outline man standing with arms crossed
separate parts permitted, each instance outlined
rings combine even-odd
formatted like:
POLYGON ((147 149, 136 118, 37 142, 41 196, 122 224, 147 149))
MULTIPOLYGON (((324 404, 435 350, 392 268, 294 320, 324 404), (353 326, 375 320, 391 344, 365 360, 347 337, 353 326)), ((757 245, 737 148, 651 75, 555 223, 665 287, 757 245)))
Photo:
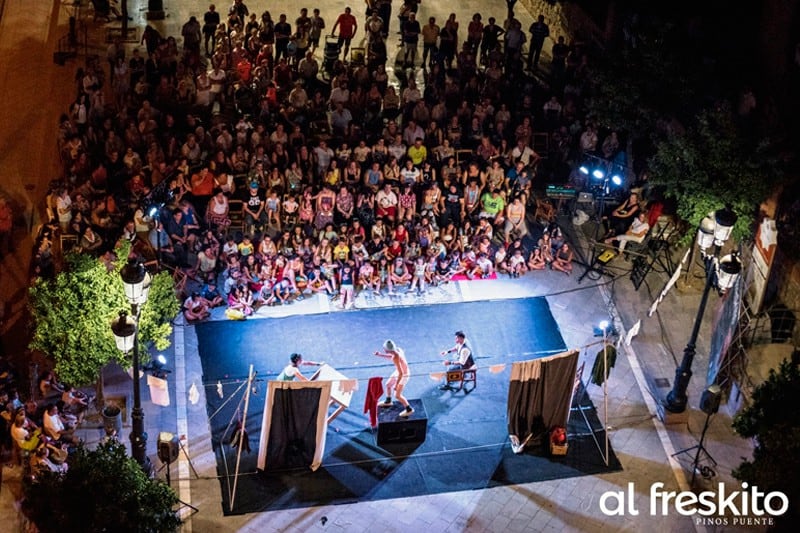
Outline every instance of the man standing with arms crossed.
POLYGON ((403 395, 403 391, 410 377, 409 367, 403 350, 390 339, 384 342, 383 347, 384 352, 373 352, 376 356, 391 360, 396 367, 386 384, 386 400, 378 405, 381 407, 390 407, 393 405, 392 398, 392 391, 394 391, 396 398, 405 409, 398 415, 401 417, 409 417, 414 411, 408 401, 403 395))

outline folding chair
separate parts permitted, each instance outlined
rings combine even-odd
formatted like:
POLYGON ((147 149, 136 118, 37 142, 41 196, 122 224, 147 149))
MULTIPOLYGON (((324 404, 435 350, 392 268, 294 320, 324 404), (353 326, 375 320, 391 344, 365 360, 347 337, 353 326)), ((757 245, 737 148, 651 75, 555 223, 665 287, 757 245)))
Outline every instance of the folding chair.
POLYGON ((452 370, 447 371, 446 376, 446 386, 451 390, 455 392, 463 391, 467 394, 473 391, 477 385, 477 365, 474 365, 468 369, 452 370), (467 388, 468 383, 472 384, 471 388, 467 388))
POLYGON ((229 199, 229 213, 228 215, 231 222, 228 228, 228 231, 237 231, 244 232, 244 201, 237 199, 229 199))

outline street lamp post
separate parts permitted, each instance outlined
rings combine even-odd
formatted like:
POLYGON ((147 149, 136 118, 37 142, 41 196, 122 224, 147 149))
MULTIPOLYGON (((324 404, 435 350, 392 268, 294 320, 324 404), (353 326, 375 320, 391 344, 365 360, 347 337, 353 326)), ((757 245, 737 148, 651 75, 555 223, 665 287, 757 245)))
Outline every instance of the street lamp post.
POLYGON ((144 413, 141 405, 139 351, 138 341, 139 323, 141 307, 146 303, 150 287, 151 277, 142 264, 134 259, 130 259, 120 272, 124 285, 126 297, 131 307, 131 313, 122 312, 118 318, 112 322, 112 328, 117 346, 123 353, 132 353, 133 379, 133 390, 132 431, 130 435, 132 456, 148 475, 153 471, 147 452, 147 434, 144 430, 144 413))
POLYGON ((665 409, 672 413, 684 413, 687 403, 687 388, 692 375, 691 369, 696 352, 696 343, 711 288, 715 287, 722 293, 733 286, 741 270, 741 265, 736 254, 730 254, 718 259, 720 248, 729 237, 737 219, 736 214, 728 207, 714 213, 714 218, 707 217, 702 221, 698 234, 698 243, 702 251, 705 264, 705 284, 700 303, 689 340, 684 350, 682 361, 676 369, 675 379, 672 389, 666 397, 665 409), (713 255, 707 255, 706 251, 712 244, 715 246, 713 255))

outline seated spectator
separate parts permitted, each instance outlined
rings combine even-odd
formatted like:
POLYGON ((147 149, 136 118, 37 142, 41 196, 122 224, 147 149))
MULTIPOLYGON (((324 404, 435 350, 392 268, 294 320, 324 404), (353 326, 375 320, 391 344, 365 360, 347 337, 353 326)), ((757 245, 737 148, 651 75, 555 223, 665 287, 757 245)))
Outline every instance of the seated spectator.
POLYGON ((413 265, 411 284, 408 291, 412 292, 417 288, 417 294, 421 295, 421 294, 426 292, 426 282, 427 264, 425 260, 421 255, 414 260, 413 265))
POLYGON ((200 296, 206 300, 211 308, 217 307, 222 305, 225 303, 217 287, 216 282, 212 276, 209 276, 208 280, 200 291, 200 296))
POLYGON ((475 260, 471 269, 466 270, 466 274, 469 279, 473 279, 477 277, 481 279, 487 279, 495 272, 494 265, 490 257, 485 253, 480 253, 475 260))
POLYGON ((103 243, 103 239, 93 231, 92 226, 86 226, 81 237, 79 244, 81 251, 88 253, 98 252, 103 243))
POLYGON ((481 197, 480 202, 480 218, 484 218, 488 219, 494 224, 499 224, 504 222, 503 212, 505 207, 505 202, 500 195, 500 189, 496 189, 492 191, 484 193, 481 197))
POLYGON ((66 417, 61 415, 57 404, 53 403, 48 405, 43 416, 44 433, 51 439, 62 444, 78 444, 78 439, 75 433, 75 427, 68 423, 66 417))
POLYGON ((396 257, 389 267, 389 276, 387 284, 392 295, 395 291, 395 289, 398 285, 403 286, 411 283, 412 275, 403 257, 396 257))
POLYGON ((572 262, 574 258, 574 254, 569 244, 565 242, 558 250, 554 256, 552 264, 553 269, 564 273, 569 276, 574 268, 572 262))
POLYGON ((40 442, 34 453, 31 457, 30 463, 32 471, 35 475, 40 472, 52 472, 61 474, 65 474, 68 470, 68 464, 66 463, 67 451, 52 445, 40 442))
POLYGON ((605 221, 609 219, 608 224, 609 228, 605 238, 611 237, 625 233, 632 223, 640 209, 639 197, 637 193, 631 192, 628 198, 613 210, 609 218, 605 217, 602 219, 605 221))
POLYGON ((221 234, 225 233, 230 225, 231 221, 229 217, 230 208, 228 199, 225 195, 223 189, 220 188, 215 190, 215 194, 208 203, 205 218, 207 224, 221 234))
POLYGON ((28 418, 26 418, 24 411, 17 414, 13 425, 11 429, 11 437, 20 449, 31 452, 38 448, 43 438, 41 429, 28 418))
POLYGON ((230 293, 228 297, 228 309, 240 312, 244 318, 253 314, 253 302, 252 295, 249 289, 243 285, 237 285, 230 293))
POLYGON ((525 258, 521 249, 517 248, 508 259, 508 269, 509 275, 513 278, 517 278, 521 275, 527 272, 527 266, 525 258))
POLYGON ((623 253, 628 242, 642 243, 650 230, 650 226, 648 222, 647 215, 645 211, 640 210, 637 217, 633 221, 627 231, 623 234, 608 238, 603 241, 607 244, 611 244, 616 240, 619 253, 623 253))
POLYGON ((40 394, 42 399, 47 399, 55 396, 60 397, 64 391, 64 387, 57 379, 54 372, 51 370, 46 371, 40 376, 38 385, 40 394))
POLYGON ((89 402, 93 400, 93 397, 87 397, 87 395, 70 385, 66 385, 62 394, 61 399, 63 403, 62 409, 64 413, 77 417, 77 423, 80 424, 85 412, 88 408, 89 402))
POLYGON ((541 248, 537 246, 533 250, 530 255, 527 266, 529 270, 543 270, 546 268, 547 264, 542 254, 541 248))
POLYGON ((209 302, 197 292, 192 292, 190 296, 183 302, 184 316, 188 322, 194 322, 204 320, 210 316, 210 302, 209 302))
POLYGON ((380 294, 380 280, 374 267, 373 263, 369 261, 365 261, 360 267, 358 273, 358 284, 362 290, 369 290, 376 294, 380 294))

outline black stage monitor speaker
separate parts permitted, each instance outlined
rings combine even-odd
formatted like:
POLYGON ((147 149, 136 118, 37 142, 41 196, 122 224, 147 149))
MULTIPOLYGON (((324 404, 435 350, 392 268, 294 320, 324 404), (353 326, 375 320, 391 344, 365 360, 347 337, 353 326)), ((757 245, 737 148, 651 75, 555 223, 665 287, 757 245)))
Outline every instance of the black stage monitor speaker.
POLYGON ((406 444, 420 444, 425 441, 427 429, 427 415, 421 400, 413 399, 408 401, 415 411, 408 417, 399 417, 403 409, 397 401, 391 408, 380 408, 377 439, 378 445, 406 444))
POLYGON ((708 415, 712 415, 718 412, 721 400, 721 389, 718 384, 713 384, 703 391, 700 402, 700 409, 708 415))
POLYGON ((180 442, 178 436, 167 432, 160 432, 158 440, 158 456, 161 461, 167 464, 170 464, 178 458, 180 442))

